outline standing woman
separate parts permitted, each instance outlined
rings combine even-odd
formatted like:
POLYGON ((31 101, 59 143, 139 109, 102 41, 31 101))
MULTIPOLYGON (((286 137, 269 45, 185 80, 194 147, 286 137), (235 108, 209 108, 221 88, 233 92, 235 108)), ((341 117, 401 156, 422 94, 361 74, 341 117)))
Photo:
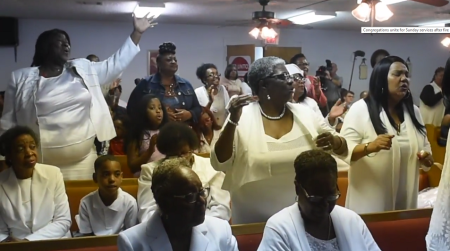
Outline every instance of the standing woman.
POLYGON ((346 201, 346 207, 360 214, 397 210, 415 209, 417 205, 419 178, 419 168, 428 171, 434 162, 432 156, 429 142, 419 109, 414 105, 410 89, 407 66, 404 60, 395 56, 389 56, 381 60, 375 67, 370 79, 368 97, 353 104, 346 116, 341 132, 342 136, 348 141, 357 145, 349 150, 352 154, 349 175, 349 184, 346 201))
POLYGON ((92 175, 92 167, 97 157, 94 147, 94 140, 96 136, 100 142, 108 140, 116 136, 111 116, 102 92, 100 85, 111 83, 129 64, 140 50, 138 44, 142 35, 148 28, 153 26, 152 19, 147 17, 139 18, 134 17, 134 31, 124 44, 113 56, 103 62, 91 62, 86 59, 68 60, 71 48, 69 36, 65 31, 56 29, 43 32, 37 39, 32 67, 17 70, 13 72, 6 92, 4 112, 0 122, 1 133, 16 125, 28 126, 38 135, 41 143, 41 163, 59 166, 65 180, 91 179, 92 175))
POLYGON ((438 127, 441 126, 442 121, 445 112, 445 108, 443 100, 442 87, 442 83, 444 72, 444 67, 438 67, 435 72, 432 79, 431 83, 425 86, 422 91, 420 95, 420 109, 423 120, 425 124, 431 124, 438 127))
POLYGON ((197 68, 196 75, 202 82, 204 86, 196 88, 195 92, 200 105, 209 109, 214 115, 214 119, 219 126, 223 125, 228 115, 228 110, 227 112, 226 107, 229 101, 229 97, 228 93, 226 89, 223 85, 219 85, 220 75, 217 70, 217 67, 213 64, 203 64, 197 68))
POLYGON ((240 95, 231 99, 229 105, 230 115, 211 154, 211 164, 216 170, 225 172, 225 178, 223 188, 231 192, 233 224, 241 224, 261 222, 265 222, 274 214, 293 202, 295 194, 289 181, 295 175, 292 165, 296 157, 300 153, 317 147, 332 151, 338 155, 347 156, 347 144, 345 139, 341 137, 325 122, 324 118, 308 107, 291 103, 293 92, 293 81, 285 65, 285 61, 276 57, 265 57, 255 61, 251 66, 248 75, 249 84, 256 96, 240 95))
POLYGON ((238 77, 238 72, 236 66, 233 64, 231 64, 226 67, 225 73, 223 78, 221 78, 220 83, 222 85, 227 89, 230 98, 234 95, 238 95, 242 93, 242 86, 241 81, 238 77))
POLYGON ((138 109, 139 103, 142 97, 147 94, 152 94, 156 96, 161 100, 167 111, 169 120, 190 123, 196 123, 199 119, 201 111, 201 107, 196 96, 193 88, 189 81, 176 75, 178 69, 178 65, 176 55, 176 47, 173 43, 169 42, 159 46, 159 53, 156 59, 158 70, 156 74, 148 77, 140 82, 131 93, 127 107, 127 111, 131 119, 135 120, 136 112, 138 109))

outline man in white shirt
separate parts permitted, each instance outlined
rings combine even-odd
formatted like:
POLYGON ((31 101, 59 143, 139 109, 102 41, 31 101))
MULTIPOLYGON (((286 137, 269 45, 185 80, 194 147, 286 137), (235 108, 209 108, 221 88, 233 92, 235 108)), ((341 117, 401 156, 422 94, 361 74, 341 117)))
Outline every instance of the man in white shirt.
POLYGON ((137 224, 137 203, 134 197, 123 191, 120 187, 122 180, 122 174, 121 165, 114 156, 106 155, 98 158, 95 163, 94 181, 98 184, 99 189, 87 195, 81 200, 79 214, 76 220, 79 227, 79 232, 84 236, 97 236, 118 234, 123 230, 130 228, 137 224))

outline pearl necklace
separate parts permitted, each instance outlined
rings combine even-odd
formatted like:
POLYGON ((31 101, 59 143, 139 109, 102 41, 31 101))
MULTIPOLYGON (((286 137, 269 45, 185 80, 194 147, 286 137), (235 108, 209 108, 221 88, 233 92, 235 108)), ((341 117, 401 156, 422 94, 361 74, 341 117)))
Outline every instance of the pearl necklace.
POLYGON ((264 112, 261 107, 260 105, 259 109, 260 107, 260 111, 262 115, 266 118, 270 120, 279 120, 285 115, 286 107, 287 106, 284 106, 282 112, 279 116, 274 116, 276 117, 269 116, 266 114, 264 112))

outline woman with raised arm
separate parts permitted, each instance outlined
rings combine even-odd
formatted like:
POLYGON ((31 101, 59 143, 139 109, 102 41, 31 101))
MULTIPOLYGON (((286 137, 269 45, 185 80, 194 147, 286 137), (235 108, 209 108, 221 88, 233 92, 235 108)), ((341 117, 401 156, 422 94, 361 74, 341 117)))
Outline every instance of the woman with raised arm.
POLYGON ((7 86, 3 116, 0 121, 0 129, 1 133, 16 125, 28 126, 38 135, 41 143, 40 163, 58 166, 66 180, 87 179, 92 178, 92 167, 97 157, 94 147, 95 136, 100 142, 113 139, 116 135, 111 116, 100 86, 111 83, 119 74, 123 72, 140 50, 138 44, 142 35, 148 28, 153 26, 151 17, 135 18, 133 31, 119 50, 107 60, 99 62, 92 62, 86 59, 79 59, 69 60, 71 45, 69 36, 65 31, 56 29, 43 32, 37 39, 32 67, 17 70, 12 73, 10 82, 7 86))
POLYGON ((291 204, 295 196, 290 181, 295 174, 292 165, 296 157, 300 153, 317 147, 332 151, 336 154, 347 156, 347 144, 345 139, 341 137, 325 122, 323 117, 308 107, 291 103, 293 92, 293 80, 285 66, 285 61, 276 57, 265 57, 256 61, 251 65, 248 75, 248 80, 255 96, 240 95, 230 99, 229 108, 230 115, 218 140, 211 154, 211 163, 215 169, 226 173, 223 188, 230 191, 232 203, 232 218, 233 224, 241 224, 267 221, 274 213, 291 204))

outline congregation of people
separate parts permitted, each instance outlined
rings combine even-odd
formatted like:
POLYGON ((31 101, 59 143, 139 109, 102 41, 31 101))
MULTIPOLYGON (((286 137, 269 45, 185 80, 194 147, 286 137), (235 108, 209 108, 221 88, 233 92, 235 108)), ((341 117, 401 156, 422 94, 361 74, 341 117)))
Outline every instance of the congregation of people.
MULTIPOLYGON (((441 144, 446 145, 450 119, 450 64, 438 68, 420 95, 420 108, 415 105, 411 91, 408 65, 402 58, 390 55, 386 50, 376 50, 371 59, 373 69, 369 82, 369 90, 357 94, 344 88, 346 79, 338 75, 338 64, 327 60, 311 75, 307 57, 303 54, 294 54, 289 62, 277 57, 264 57, 254 61, 245 76, 240 76, 235 65, 220 69, 210 62, 197 66, 196 75, 201 86, 194 89, 190 81, 176 74, 178 70, 175 43, 167 42, 160 45, 157 60, 158 73, 137 80, 135 85, 122 82, 121 75, 140 51, 139 40, 154 25, 152 17, 134 18, 132 33, 112 56, 104 60, 92 54, 84 58, 70 59, 71 44, 69 34, 59 29, 45 31, 38 37, 32 66, 14 71, 5 92, 0 97, 1 116, 0 123, 0 153, 3 157, 0 170, 0 242, 21 242, 90 236, 118 235, 117 245, 120 251, 173 250, 239 250, 229 224, 266 223, 259 251, 286 250, 375 251, 380 249, 359 214, 414 209, 418 207, 420 170, 427 172, 435 164, 425 125, 441 126, 441 144), (64 183, 72 180, 93 180, 99 188, 81 199, 75 221, 79 231, 71 232, 72 218, 64 183), (137 199, 122 189, 124 168, 128 168, 138 183, 137 199), (337 181, 339 172, 348 172, 349 185, 346 194, 345 207, 335 204, 342 195, 337 181), (121 99, 122 84, 135 87, 127 103, 121 99), (118 156, 126 156, 127 166, 121 166, 118 156)), ((449 215, 436 213, 433 217, 427 241, 431 250, 444 250, 447 235, 431 228, 449 215)), ((436 199, 441 207, 448 206, 442 189, 436 199)))

